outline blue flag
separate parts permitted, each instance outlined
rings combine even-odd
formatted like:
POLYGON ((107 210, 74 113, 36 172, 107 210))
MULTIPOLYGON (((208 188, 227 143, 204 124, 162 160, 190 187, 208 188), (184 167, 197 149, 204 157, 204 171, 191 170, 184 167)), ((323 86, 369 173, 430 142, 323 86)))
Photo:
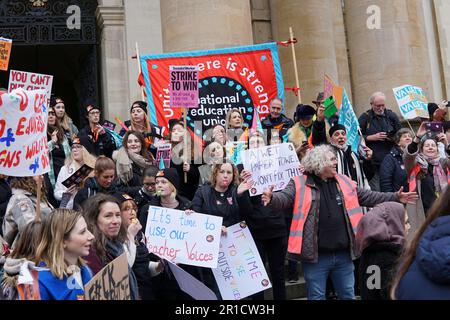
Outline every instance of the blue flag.
POLYGON ((351 146, 352 151, 357 152, 358 150, 358 146, 360 141, 359 130, 359 124, 358 119, 355 114, 353 108, 349 99, 346 93, 345 88, 343 92, 342 104, 339 115, 338 123, 344 125, 347 131, 347 145, 351 146))

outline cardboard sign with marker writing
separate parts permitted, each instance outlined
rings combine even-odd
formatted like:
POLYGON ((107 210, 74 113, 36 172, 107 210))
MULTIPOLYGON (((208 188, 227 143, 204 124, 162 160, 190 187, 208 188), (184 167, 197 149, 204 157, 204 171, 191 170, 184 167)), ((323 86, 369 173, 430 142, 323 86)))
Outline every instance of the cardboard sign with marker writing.
POLYGON ((126 253, 124 253, 111 262, 94 276, 85 286, 85 300, 131 300, 130 290, 127 257, 126 253))

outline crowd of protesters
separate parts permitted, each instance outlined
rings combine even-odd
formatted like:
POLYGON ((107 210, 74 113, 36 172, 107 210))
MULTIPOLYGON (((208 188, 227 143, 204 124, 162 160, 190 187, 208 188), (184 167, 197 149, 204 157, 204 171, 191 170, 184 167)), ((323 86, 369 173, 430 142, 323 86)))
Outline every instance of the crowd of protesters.
MULTIPOLYGON (((357 153, 347 143, 347 128, 334 117, 325 117, 324 95, 320 92, 312 105, 298 104, 292 120, 283 113, 283 100, 274 98, 269 105, 270 114, 262 121, 263 132, 247 126, 239 109, 229 110, 225 124, 212 127, 209 141, 194 140, 180 118, 171 120, 167 131, 149 121, 147 104, 142 101, 132 102, 129 120, 122 122, 120 134, 102 126, 100 108, 95 105, 86 106, 86 126, 79 131, 66 113, 63 99, 54 97, 48 110, 48 147, 50 158, 50 172, 43 177, 16 177, 0 176, 0 191, 2 294, 3 299, 19 299, 17 281, 21 269, 38 267, 40 299, 57 300, 73 300, 82 298, 84 285, 107 264, 122 254, 127 256, 131 298, 147 300, 188 299, 161 258, 148 251, 144 231, 150 206, 182 210, 190 215, 205 214, 223 217, 222 237, 226 237, 228 227, 245 220, 272 281, 274 299, 286 300, 285 266, 290 283, 299 280, 300 267, 304 276, 308 300, 327 299, 332 292, 338 299, 440 299, 449 299, 450 205, 450 125, 446 120, 447 104, 429 104, 430 121, 442 123, 441 132, 431 131, 424 121, 415 133, 401 123, 396 113, 386 107, 386 95, 378 91, 369 98, 370 109, 359 117, 362 138, 357 153), (259 196, 251 197, 249 191, 253 185, 252 173, 227 158, 226 143, 244 138, 250 149, 286 142, 293 143, 299 159, 302 175, 292 178, 283 190, 274 193, 272 185, 259 196), (158 145, 172 145, 170 166, 164 168, 155 160, 158 145), (62 183, 84 165, 91 170, 82 183, 67 187, 62 183), (369 286, 373 265, 380 269, 380 285, 369 286), (75 278, 79 286, 67 287, 68 277, 75 278)), ((221 299, 218 287, 210 268, 179 265, 211 289, 221 299)), ((250 297, 255 300, 264 299, 264 291, 250 297)))

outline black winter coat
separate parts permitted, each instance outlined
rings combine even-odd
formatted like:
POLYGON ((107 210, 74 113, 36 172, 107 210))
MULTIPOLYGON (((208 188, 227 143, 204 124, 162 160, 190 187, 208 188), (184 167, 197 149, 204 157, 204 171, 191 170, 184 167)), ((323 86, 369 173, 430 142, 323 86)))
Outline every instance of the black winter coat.
POLYGON ((373 151, 372 164, 379 167, 384 158, 395 144, 389 140, 381 141, 367 141, 367 136, 382 132, 386 132, 389 137, 393 137, 398 130, 402 127, 398 117, 393 111, 386 109, 383 115, 377 115, 371 110, 363 113, 358 119, 361 129, 363 135, 367 145, 373 151))
POLYGON ((235 185, 231 185, 225 193, 226 201, 223 205, 222 212, 219 207, 218 202, 223 200, 217 198, 215 189, 210 184, 205 184, 198 188, 192 201, 192 209, 196 212, 223 217, 222 225, 226 227, 233 225, 241 221, 240 212, 237 197, 237 188, 235 185), (220 213, 225 211, 225 214, 220 213))
POLYGON ((94 135, 88 125, 80 130, 79 135, 81 137, 87 137, 87 139, 81 139, 83 145, 87 150, 87 151, 96 156, 104 155, 111 158, 113 152, 116 148, 113 138, 106 132, 104 134, 98 135, 97 141, 94 141, 94 135))
POLYGON ((396 192, 403 186, 404 190, 406 193, 409 189, 407 178, 407 174, 404 167, 403 157, 403 153, 399 146, 394 146, 391 150, 386 156, 382 162, 379 173, 380 177, 380 192, 396 192))
POLYGON ((360 294, 362 300, 389 300, 390 285, 395 274, 397 261, 402 251, 402 246, 398 244, 387 242, 377 242, 364 249, 360 258, 358 273, 360 286, 360 294), (380 285, 379 290, 375 287, 369 287, 369 285, 375 285, 378 283, 375 279, 378 270, 380 271, 379 275, 380 285), (372 270, 373 266, 379 267, 376 271, 372 270))

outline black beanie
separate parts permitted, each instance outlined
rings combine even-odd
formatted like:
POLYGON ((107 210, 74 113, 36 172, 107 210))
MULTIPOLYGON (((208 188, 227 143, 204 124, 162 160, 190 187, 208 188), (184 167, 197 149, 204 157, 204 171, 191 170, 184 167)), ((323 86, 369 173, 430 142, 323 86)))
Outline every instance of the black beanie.
POLYGON ((133 109, 137 108, 141 108, 147 115, 148 112, 147 107, 147 103, 144 101, 134 101, 130 109, 130 114, 133 110, 133 109))
POLYGON ((340 124, 336 124, 330 128, 329 131, 329 136, 331 137, 334 133, 335 132, 339 130, 344 130, 346 133, 346 129, 344 125, 340 124))
POLYGON ((172 168, 167 168, 165 169, 160 171, 156 174, 156 178, 160 177, 164 177, 165 178, 178 190, 179 188, 179 179, 178 174, 176 169, 172 168))
POLYGON ((430 121, 432 121, 434 112, 439 108, 437 104, 435 103, 428 103, 428 111, 430 119, 430 121))
POLYGON ((125 193, 121 192, 116 192, 111 195, 118 200, 120 204, 121 204, 126 201, 130 200, 134 201, 134 199, 129 195, 125 193))

